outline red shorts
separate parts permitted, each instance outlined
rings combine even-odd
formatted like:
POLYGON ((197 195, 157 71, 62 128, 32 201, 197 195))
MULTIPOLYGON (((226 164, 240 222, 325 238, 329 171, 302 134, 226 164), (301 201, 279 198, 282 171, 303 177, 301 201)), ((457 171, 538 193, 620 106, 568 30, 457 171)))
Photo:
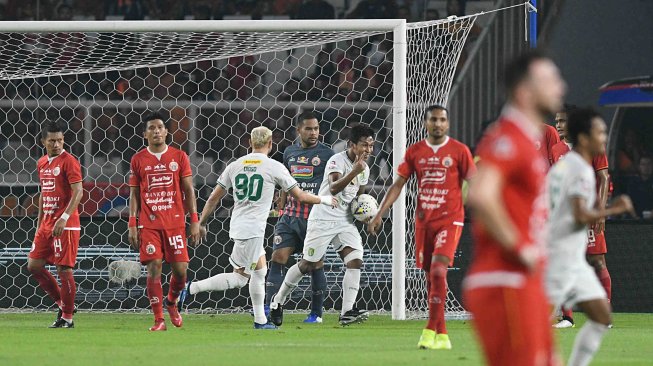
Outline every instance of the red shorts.
POLYGON ((530 279, 528 285, 522 288, 500 287, 479 287, 464 291, 464 305, 473 315, 473 324, 480 342, 488 365, 540 366, 561 364, 553 348, 552 333, 549 318, 550 313, 548 303, 541 285, 530 279))
POLYGON ((416 228, 415 234, 416 256, 416 267, 428 271, 430 267, 432 256, 437 255, 445 256, 450 259, 449 266, 453 265, 454 256, 461 236, 463 227, 461 222, 460 224, 449 222, 445 224, 437 223, 429 224, 422 227, 416 228))
POLYGON ((60 237, 52 237, 52 230, 43 229, 36 232, 31 250, 29 254, 29 258, 36 259, 45 259, 48 264, 65 266, 70 267, 75 267, 80 235, 80 230, 64 230, 60 237))
POLYGON ((599 235, 595 235, 593 228, 588 230, 587 254, 607 254, 607 244, 605 238, 605 232, 601 232, 599 235))
POLYGON ((163 259, 168 263, 185 262, 189 262, 186 239, 185 228, 167 229, 156 229, 140 228, 140 260, 142 264, 146 264, 152 260, 163 259))

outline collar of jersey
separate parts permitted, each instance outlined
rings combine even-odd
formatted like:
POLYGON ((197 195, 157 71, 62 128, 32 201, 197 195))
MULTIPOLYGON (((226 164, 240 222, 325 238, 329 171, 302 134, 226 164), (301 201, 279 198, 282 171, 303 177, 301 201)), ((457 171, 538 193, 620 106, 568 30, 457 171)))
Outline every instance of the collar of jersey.
POLYGON ((156 153, 152 152, 149 148, 149 147, 150 146, 146 147, 148 153, 155 156, 155 157, 159 158, 168 151, 168 145, 166 145, 165 149, 161 152, 160 153, 156 153))
POLYGON ((450 138, 448 137, 450 136, 446 136, 445 141, 442 143, 437 145, 433 145, 429 143, 427 139, 424 139, 424 141, 428 147, 430 147, 436 154, 437 152, 437 151, 448 143, 450 138))
POLYGON ((53 161, 58 157, 62 155, 66 152, 65 149, 62 149, 61 153, 58 155, 51 158, 48 155, 48 164, 51 164, 52 162, 53 161))

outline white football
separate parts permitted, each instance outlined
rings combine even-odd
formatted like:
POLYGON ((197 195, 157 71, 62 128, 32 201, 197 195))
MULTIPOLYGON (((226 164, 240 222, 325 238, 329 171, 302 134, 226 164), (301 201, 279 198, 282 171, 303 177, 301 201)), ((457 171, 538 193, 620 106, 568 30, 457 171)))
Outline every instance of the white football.
POLYGON ((378 213, 379 209, 378 203, 375 198, 368 194, 362 194, 351 202, 351 211, 355 219, 362 222, 366 222, 374 217, 378 213))

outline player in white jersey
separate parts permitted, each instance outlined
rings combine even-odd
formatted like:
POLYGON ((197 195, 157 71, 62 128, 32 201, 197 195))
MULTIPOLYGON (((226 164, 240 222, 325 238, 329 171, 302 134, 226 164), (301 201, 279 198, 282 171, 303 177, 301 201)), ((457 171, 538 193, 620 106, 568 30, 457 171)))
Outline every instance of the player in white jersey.
POLYGON ((604 334, 612 322, 610 306, 605 292, 594 271, 585 258, 588 225, 608 216, 629 212, 634 213, 631 200, 626 196, 619 196, 613 202, 612 207, 605 209, 596 209, 596 192, 595 173, 591 164, 594 157, 605 152, 606 134, 606 125, 598 113, 591 109, 579 109, 569 113, 567 126, 568 136, 574 148, 548 172, 547 182, 550 196, 549 209, 548 261, 546 275, 546 290, 551 304, 556 309, 561 306, 569 308, 577 304, 589 318, 576 337, 568 365, 588 365, 599 347, 604 334))
POLYGON ((365 321, 368 317, 368 312, 354 307, 360 284, 360 273, 363 262, 363 249, 361 236, 353 221, 353 217, 350 210, 350 204, 354 198, 363 193, 369 179, 370 171, 366 161, 374 150, 374 131, 368 126, 361 124, 352 128, 348 150, 334 155, 328 160, 319 192, 320 196, 332 194, 337 200, 337 206, 333 208, 322 206, 313 207, 309 215, 307 230, 303 251, 303 258, 288 270, 281 287, 270 303, 270 320, 276 325, 281 325, 283 318, 283 305, 293 289, 297 286, 304 274, 322 266, 322 260, 330 243, 337 253, 338 252, 346 267, 342 285, 343 295, 340 324, 344 325, 365 321))
POLYGON ((299 188, 296 181, 282 164, 268 157, 272 147, 272 132, 267 128, 262 126, 253 129, 251 135, 251 144, 253 152, 229 164, 218 180, 218 184, 207 201, 200 218, 200 234, 206 238, 206 223, 220 201, 227 193, 233 187, 234 207, 231 215, 230 236, 234 241, 233 251, 229 259, 235 270, 231 273, 224 273, 196 282, 189 282, 186 288, 180 296, 180 302, 186 301, 188 296, 207 291, 224 291, 228 289, 244 287, 250 281, 249 290, 254 312, 254 329, 277 329, 273 324, 269 324, 264 312, 265 280, 267 269, 263 244, 267 220, 273 199, 275 186, 279 185, 281 189, 302 203, 321 204, 334 208, 336 203, 334 198, 329 195, 319 197, 303 191, 299 188))

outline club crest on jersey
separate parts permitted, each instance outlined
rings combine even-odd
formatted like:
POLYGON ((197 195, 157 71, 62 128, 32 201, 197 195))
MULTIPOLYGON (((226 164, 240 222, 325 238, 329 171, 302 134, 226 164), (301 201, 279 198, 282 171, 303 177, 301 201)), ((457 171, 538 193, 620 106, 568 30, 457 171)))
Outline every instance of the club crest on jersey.
POLYGON ((169 169, 173 171, 174 172, 178 170, 179 166, 177 162, 173 161, 169 164, 169 169))
POLYGON ((311 161, 311 162, 313 166, 317 166, 320 165, 321 161, 321 159, 317 156, 315 156, 311 161))
POLYGON ((453 159, 449 156, 448 156, 444 158, 442 162, 443 166, 447 167, 447 168, 452 166, 453 164, 453 159))
POLYGON ((155 253, 156 252, 156 248, 155 247, 152 243, 148 243, 146 247, 146 250, 147 254, 151 255, 155 253))
POLYGON ((536 151, 537 150, 539 151, 540 150, 542 146, 540 141, 536 141, 535 144, 536 151))
POLYGON ((304 156, 297 158, 297 162, 301 164, 308 164, 308 158, 304 156))
POLYGON ((252 270, 252 271, 256 269, 256 263, 252 263, 250 266, 250 270, 252 270))
POLYGON ((58 166, 53 169, 52 173, 54 176, 58 176, 60 174, 61 170, 59 166, 58 166))
POLYGON ((276 245, 281 244, 282 240, 282 237, 279 235, 275 235, 273 241, 274 244, 276 245))
POLYGON ((151 221, 154 221, 156 218, 156 216, 152 214, 149 216, 149 217, 151 221))

